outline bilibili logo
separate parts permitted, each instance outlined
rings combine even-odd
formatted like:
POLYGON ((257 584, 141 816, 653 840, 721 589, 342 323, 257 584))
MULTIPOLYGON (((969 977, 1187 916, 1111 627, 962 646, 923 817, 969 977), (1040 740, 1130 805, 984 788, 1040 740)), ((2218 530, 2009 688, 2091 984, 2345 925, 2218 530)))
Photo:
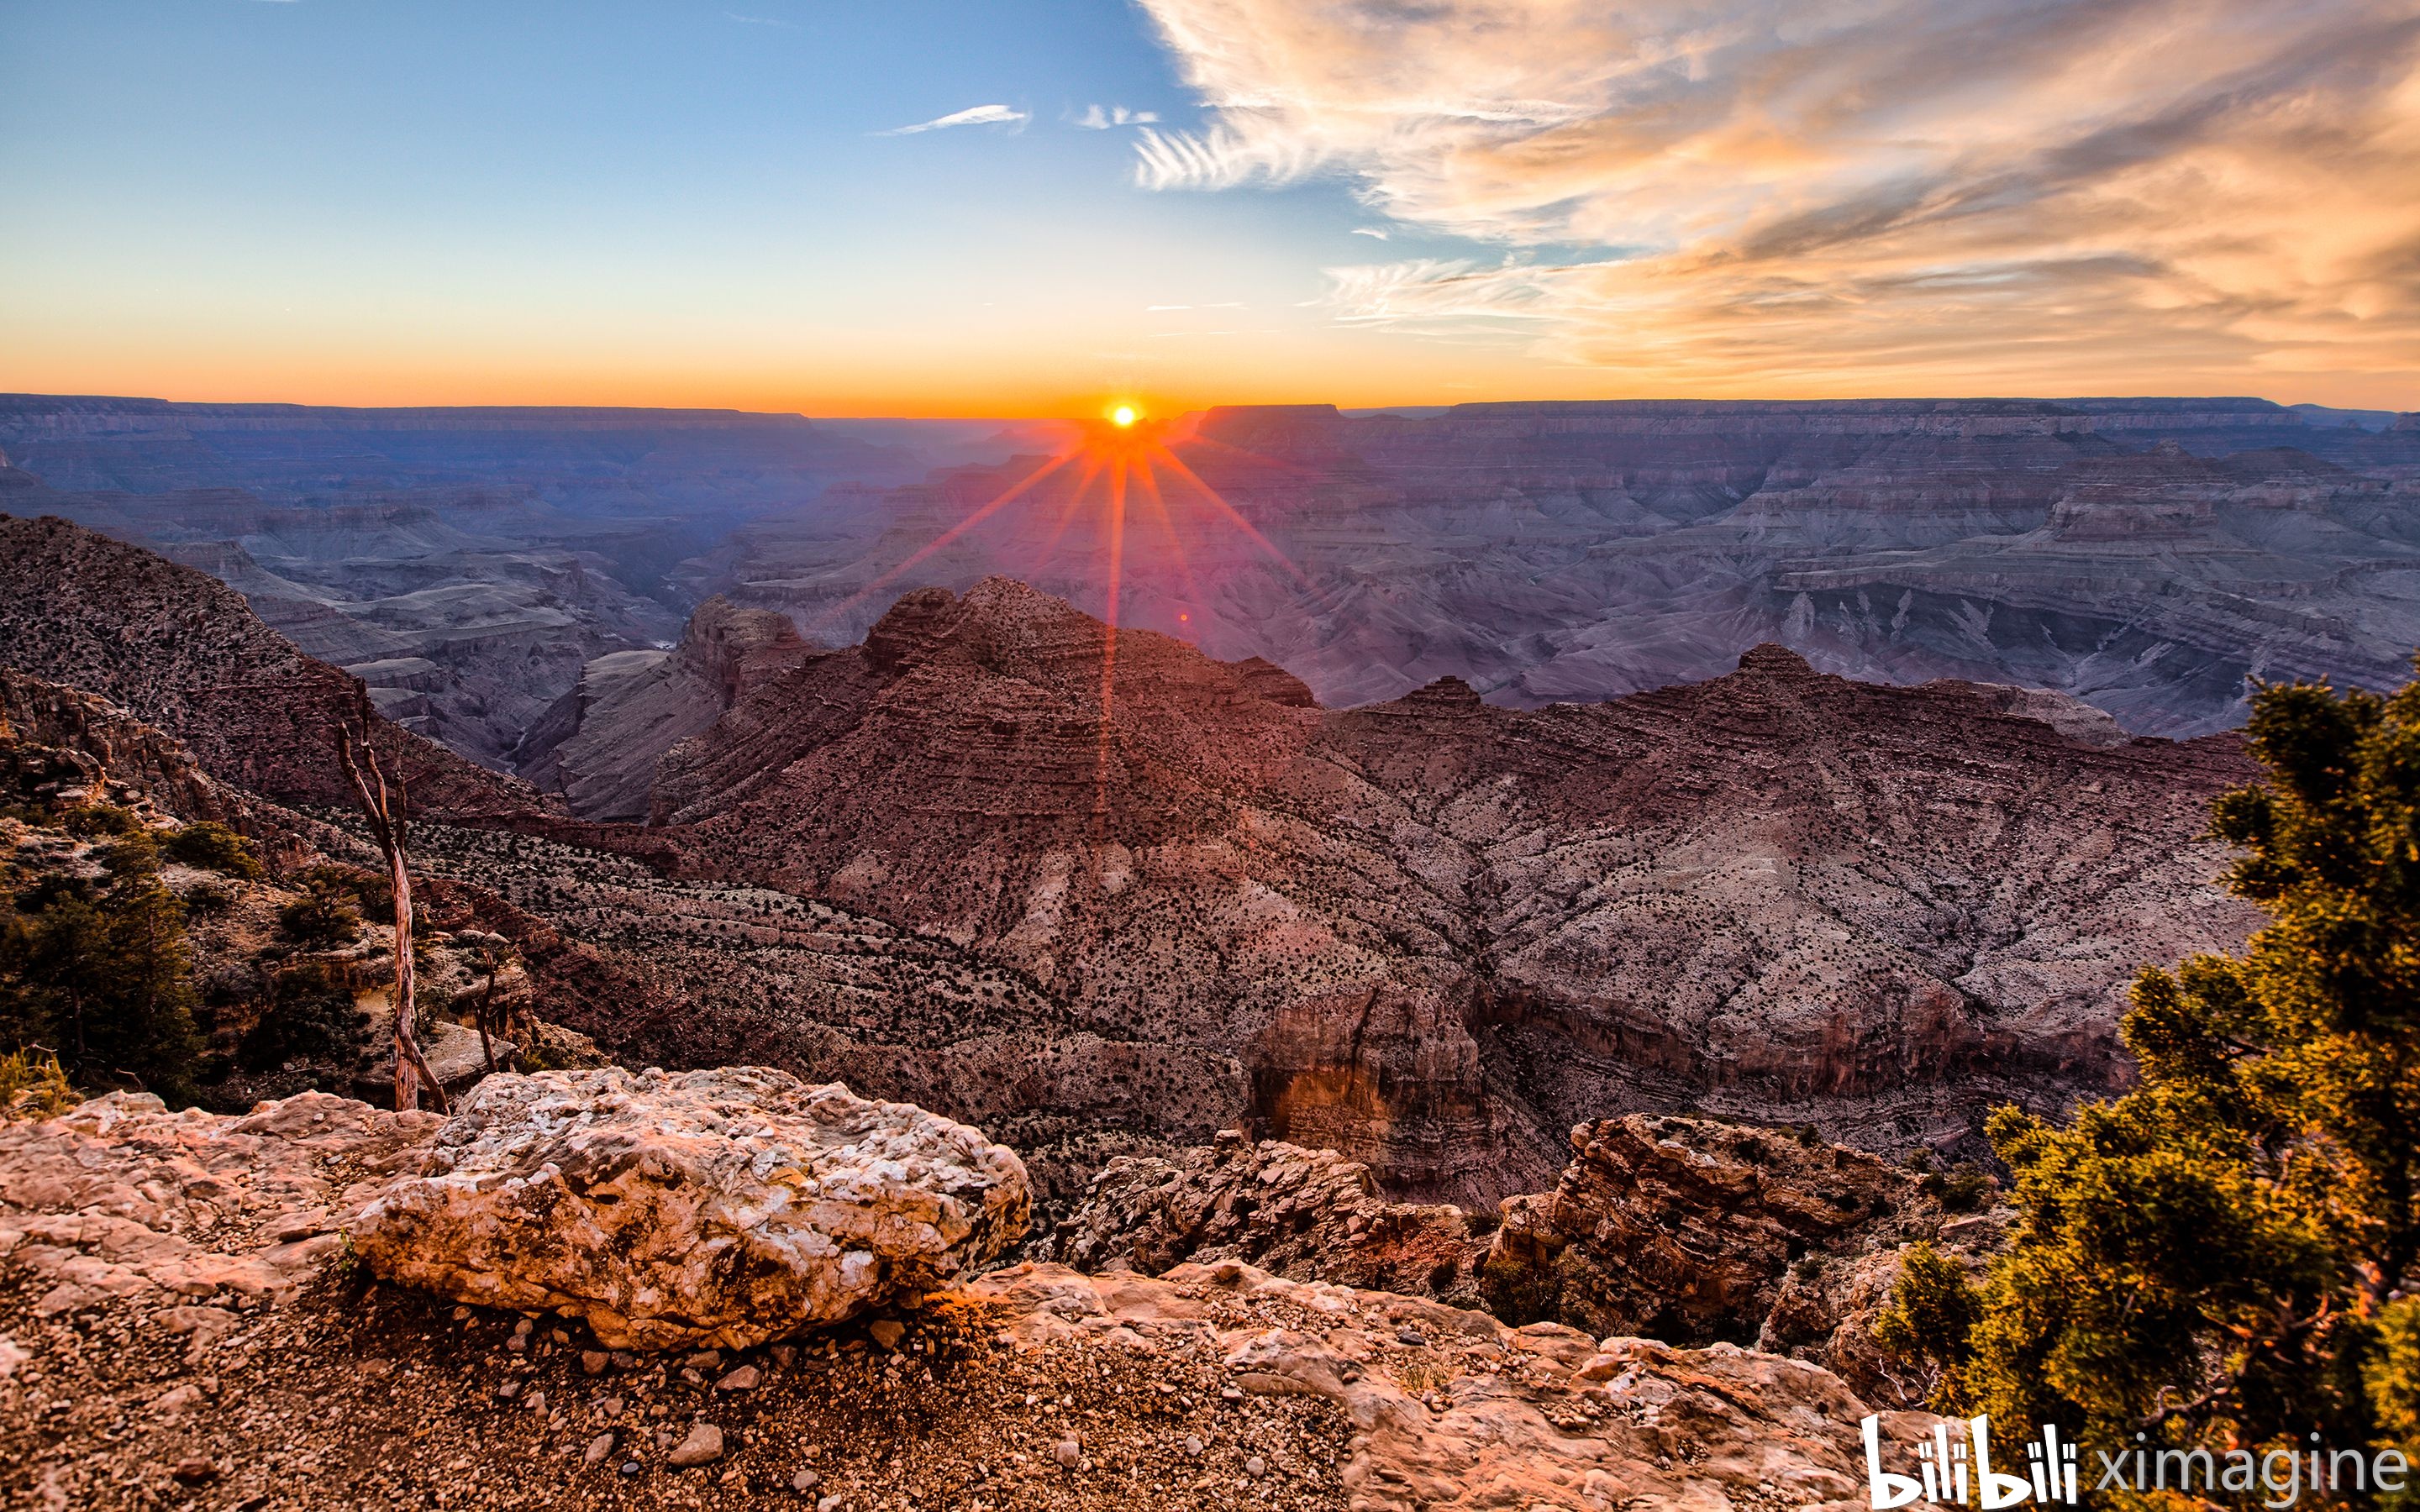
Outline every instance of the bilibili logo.
MULTIPOLYGON (((2091 1490, 2259 1493, 2259 1504, 2273 1511, 2293 1506, 2306 1494, 2335 1497, 2346 1492, 2403 1492, 2412 1467, 2401 1450, 2325 1449, 2315 1433, 2308 1447, 2224 1450, 2157 1445, 2137 1433, 2136 1443, 2113 1451, 2091 1448, 2091 1490)), ((2015 1473, 2013 1457, 2002 1457, 2009 1469, 1995 1469, 1989 1416, 1939 1424, 1914 1445, 1915 1474, 1886 1469, 1878 1416, 1861 1419, 1871 1507, 1878 1509, 1902 1508, 1918 1500, 1997 1512, 2029 1501, 2044 1505, 2079 1503, 2079 1446, 2053 1424, 2040 1426, 2024 1446, 2024 1473, 2015 1473)))
POLYGON ((1989 1417, 1979 1415, 1964 1423, 1964 1434, 1954 1435, 1948 1424, 1938 1424, 1931 1435, 1916 1441, 1917 1475, 1895 1473, 1885 1470, 1878 1417, 1869 1415, 1861 1420, 1872 1507, 1879 1509, 1905 1506, 1921 1496, 1927 1503, 1950 1503, 1995 1512, 2030 1500, 2043 1504, 2077 1503, 2077 1451, 2074 1443, 2062 1442, 2055 1426, 2045 1425, 2025 1446, 2026 1474, 1994 1470, 1989 1417))

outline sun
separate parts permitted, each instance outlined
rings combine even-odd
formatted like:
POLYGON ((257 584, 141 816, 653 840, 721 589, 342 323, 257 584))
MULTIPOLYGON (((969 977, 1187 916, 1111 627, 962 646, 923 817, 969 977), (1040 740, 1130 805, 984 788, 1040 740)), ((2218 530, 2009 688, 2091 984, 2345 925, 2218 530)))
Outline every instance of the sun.
POLYGON ((1131 427, 1140 417, 1140 411, 1137 407, 1129 403, 1122 403, 1112 407, 1108 415, 1113 424, 1121 428, 1131 427))

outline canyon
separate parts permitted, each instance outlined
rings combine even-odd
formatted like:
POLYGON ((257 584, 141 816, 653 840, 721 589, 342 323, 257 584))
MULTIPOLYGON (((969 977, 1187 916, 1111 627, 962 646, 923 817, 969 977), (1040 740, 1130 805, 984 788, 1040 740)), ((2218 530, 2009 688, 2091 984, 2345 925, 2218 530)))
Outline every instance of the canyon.
MULTIPOLYGON (((1384 704, 1333 711, 1267 662, 1221 663, 1168 636, 1103 623, 1012 579, 905 594, 859 645, 826 651, 765 613, 707 605, 683 643, 680 675, 596 704, 562 750, 629 774, 652 762, 649 824, 599 824, 390 726, 381 736, 418 769, 416 851, 451 924, 510 941, 551 1019, 635 1064, 766 1063, 983 1126, 1028 1157, 1045 1210, 1074 1196, 1108 1159, 1192 1146, 1238 1125, 1366 1163, 1391 1195, 1481 1207, 1552 1184, 1574 1123, 1628 1113, 1689 1111, 1798 1124, 1872 1150, 1978 1156, 1980 1116, 1998 1102, 2050 1111, 2124 1079, 2113 1028, 2138 968, 2242 943, 2256 916, 2213 886, 2223 853, 2202 836, 2209 800, 2255 775, 2232 737, 2131 738, 2102 713, 2059 694, 1947 681, 1899 688, 1826 675, 1781 647, 1754 648, 1724 677, 1601 703, 1502 709, 1451 678, 1384 704)), ((187 742, 205 771, 342 825, 327 721, 358 709, 359 685, 297 653, 210 579, 56 521, 9 522, 8 656, 39 678, 98 689, 187 742)))
MULTIPOLYGON (((525 1419, 557 1467, 498 1496, 720 1465, 735 1497, 833 1481, 864 1495, 1050 1481, 1066 1504, 1106 1504, 1128 1477, 1168 1495, 1204 1456, 1239 1489, 1281 1466, 1295 1505, 1491 1504, 1471 1463, 1589 1506, 1720 1495, 1755 1507, 1854 1499, 1854 1418, 1919 1402, 1872 1331, 1914 1243, 1979 1268, 2008 1232, 1981 1120, 2005 1103, 2055 1117, 2132 1079, 2115 1027, 2139 969, 2241 946, 2260 916, 2221 888, 2210 803, 2259 776, 2231 727, 2250 675, 2396 681, 2411 431, 2221 401, 2199 409, 1989 401, 1943 406, 1466 407, 1432 416, 1214 410, 1152 439, 1202 484, 1194 514, 1129 473, 1137 541, 1112 600, 1092 496, 1042 476, 1030 512, 979 513, 1046 463, 990 455, 1050 435, 954 432, 923 482, 733 484, 712 532, 614 559, 598 542, 644 536, 651 462, 567 491, 588 523, 534 544, 567 505, 534 474, 640 422, 514 429, 525 491, 468 529, 472 503, 318 497, 258 456, 252 485, 201 484, 255 419, 287 440, 310 416, 208 416, 212 451, 158 493, 133 462, 163 440, 0 437, 23 466, 0 469, 0 837, 13 908, 104 887, 126 861, 90 807, 157 838, 222 823, 249 837, 266 874, 160 870, 189 927, 209 1114, 121 1094, 0 1139, 0 1396, 48 1408, 42 1438, 0 1436, 14 1488, 160 1484, 162 1465, 78 1451, 148 1391, 82 1348, 83 1330, 123 1339, 145 1381, 194 1375, 139 1443, 208 1444, 166 1480, 250 1488, 263 1423, 179 1420, 226 1381, 268 1402, 332 1391, 331 1358, 394 1359, 456 1405, 445 1451, 503 1474, 482 1336, 496 1303, 563 1316, 496 1337, 508 1385, 587 1415, 525 1419), (672 1188, 752 1180, 710 1161, 659 1191, 559 1133, 566 1095, 618 1130, 633 1088, 663 1090, 700 1129, 752 1138, 809 1104, 982 1145, 1028 1242, 987 1230, 948 1284, 793 1343, 796 1319, 715 1325, 743 1362, 678 1385, 628 1352, 662 1343, 571 1297, 585 1271, 521 1274, 521 1247, 375 1237, 371 1177, 396 1194, 478 1151, 474 1173, 557 1171, 629 1194, 630 1251, 711 1288, 672 1188), (304 977, 380 1043, 397 940, 373 924, 305 946, 296 912, 376 909, 336 730, 365 739, 409 785, 430 1048, 462 1116, 385 1115, 325 1093, 378 1088, 376 1054, 302 1049, 278 1016, 304 977), (758 1431, 832 1444, 888 1433, 927 1458, 881 1470, 768 1454, 758 1431), (947 1455, 876 1422, 900 1387, 985 1446, 947 1455), (329 1258, 351 1227, 399 1300, 379 1303, 329 1258), (679 1400, 690 1426, 623 1424, 623 1381, 679 1400), (1078 1439, 1033 1439, 1044 1387, 1085 1423, 1078 1439), (1782 1421, 1796 1425, 1786 1473, 1741 1458, 1782 1421), (222 1222, 215 1198, 258 1186, 271 1217, 222 1222), (240 1328, 280 1348, 275 1369, 212 1343, 240 1328), (520 591, 515 629, 482 640, 479 615, 520 591)), ((351 1487, 373 1451, 315 1432, 313 1463, 351 1487)), ((513 1218, 552 1235, 560 1213, 535 1198, 513 1218)))
MULTIPOLYGON (((1258 656, 1293 673, 1330 706, 1386 701, 1450 674, 1507 707, 1599 700, 1719 675, 1753 644, 1785 644, 1825 671, 1899 685, 1948 677, 2067 691, 2139 733, 2196 736, 2239 723, 2249 677, 2393 686, 2420 637, 2420 419, 2239 398, 1491 404, 1375 413, 1313 406, 1222 408, 1145 424, 1174 461, 1131 489, 1132 530, 1111 528, 1099 470, 1051 465, 1082 433, 1057 422, 847 422, 706 410, 331 409, 0 394, 0 511, 68 517, 220 576, 308 654, 360 674, 383 713, 492 768, 551 781, 569 714, 664 659, 706 599, 780 613, 819 645, 859 640, 902 591, 1012 576, 1119 623, 1177 636, 1227 661, 1258 656)), ((624 779, 570 795, 588 818, 644 814, 624 779)))

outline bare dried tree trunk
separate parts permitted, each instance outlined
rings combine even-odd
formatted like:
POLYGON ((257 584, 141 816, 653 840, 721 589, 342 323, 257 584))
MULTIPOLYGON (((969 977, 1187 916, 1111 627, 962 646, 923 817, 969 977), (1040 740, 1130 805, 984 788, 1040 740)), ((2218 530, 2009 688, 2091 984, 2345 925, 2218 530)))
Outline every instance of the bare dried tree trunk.
POLYGON ((405 798, 400 772, 391 789, 365 724, 357 742, 349 724, 340 721, 337 728, 338 750, 375 840, 386 860, 394 907, 396 977, 393 1021, 395 1051, 394 1095, 397 1112, 416 1109, 420 1087, 426 1085, 439 1112, 450 1112, 442 1087, 429 1071, 417 1043, 412 901, 405 854, 405 798))

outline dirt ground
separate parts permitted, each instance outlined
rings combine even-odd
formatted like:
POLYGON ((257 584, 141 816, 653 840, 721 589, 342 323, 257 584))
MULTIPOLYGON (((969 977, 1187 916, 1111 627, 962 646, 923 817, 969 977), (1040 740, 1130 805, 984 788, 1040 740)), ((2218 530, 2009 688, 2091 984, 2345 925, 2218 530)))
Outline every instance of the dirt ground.
POLYGON ((521 1317, 456 1307, 353 1278, 319 1280, 290 1303, 145 1306, 123 1302, 42 1319, 32 1314, 40 1290, 18 1273, 0 1283, 0 1334, 15 1341, 0 1388, 0 1491, 8 1505, 54 1509, 186 1507, 275 1512, 359 1507, 816 1507, 825 1512, 920 1508, 1308 1508, 1343 1505, 1339 1469, 1352 1429, 1340 1410, 1316 1396, 1244 1395, 1226 1383, 1217 1354, 1078 1340, 1039 1356, 1005 1346, 994 1331, 1005 1309, 956 1300, 910 1317, 885 1349, 861 1322, 823 1337, 737 1355, 613 1356, 547 1319, 514 1341, 521 1317), (673 1454, 701 1423, 719 1428, 724 1452, 696 1468, 676 1468, 673 1454))

